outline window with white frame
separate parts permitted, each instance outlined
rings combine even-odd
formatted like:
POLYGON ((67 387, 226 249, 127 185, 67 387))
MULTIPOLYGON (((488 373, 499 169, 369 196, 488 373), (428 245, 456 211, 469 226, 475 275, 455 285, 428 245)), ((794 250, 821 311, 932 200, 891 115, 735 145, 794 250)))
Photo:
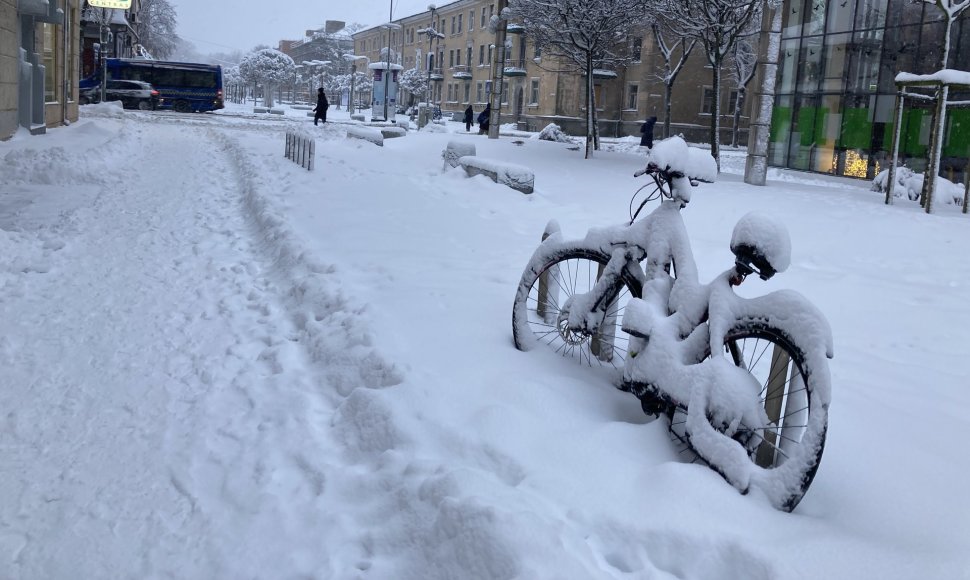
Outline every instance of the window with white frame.
POLYGON ((627 110, 637 110, 638 108, 639 87, 638 83, 629 83, 627 86, 627 96, 625 105, 627 110))
POLYGON ((470 102, 470 98, 471 86, 470 82, 465 82, 464 85, 464 97, 463 101, 464 103, 468 103, 470 102))
POLYGON ((454 16, 452 16, 451 21, 451 33, 452 35, 456 34, 456 24, 457 18, 454 16))
POLYGON ((460 34, 462 33, 463 23, 463 14, 459 14, 457 18, 458 18, 458 22, 457 33, 460 34))
POLYGON ((537 78, 532 78, 530 84, 530 88, 529 105, 538 105, 539 99, 539 84, 540 80, 537 78))
POLYGON ((481 10, 481 14, 480 27, 484 29, 486 24, 486 7, 482 6, 481 10))
POLYGON ((482 81, 478 81, 476 84, 476 102, 484 102, 484 85, 482 81))
POLYGON ((634 37, 632 40, 631 50, 632 58, 634 62, 641 62, 642 52, 643 37, 634 37))
POLYGON ((479 66, 483 66, 485 62, 485 45, 480 45, 479 58, 479 66))
POLYGON ((468 26, 468 30, 471 31, 474 29, 474 25, 475 15, 474 9, 473 9, 469 11, 468 26))

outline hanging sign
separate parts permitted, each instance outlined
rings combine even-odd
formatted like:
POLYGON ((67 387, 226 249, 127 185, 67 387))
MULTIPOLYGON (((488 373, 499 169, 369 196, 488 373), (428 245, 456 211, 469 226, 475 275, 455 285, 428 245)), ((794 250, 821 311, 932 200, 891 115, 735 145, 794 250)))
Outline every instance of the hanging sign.
POLYGON ((131 0, 88 0, 89 6, 93 7, 128 10, 131 6, 131 0))

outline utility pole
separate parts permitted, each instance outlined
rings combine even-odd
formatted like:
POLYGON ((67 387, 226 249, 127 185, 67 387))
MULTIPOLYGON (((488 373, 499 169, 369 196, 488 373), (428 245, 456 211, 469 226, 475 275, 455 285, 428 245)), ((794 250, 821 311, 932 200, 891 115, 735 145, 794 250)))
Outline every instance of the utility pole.
POLYGON ((499 137, 500 111, 504 86, 504 79, 507 27, 507 22, 502 13, 507 4, 507 0, 499 0, 497 14, 500 22, 496 28, 495 39, 496 54, 492 64, 492 92, 489 99, 491 112, 489 122, 488 139, 495 139, 499 137))

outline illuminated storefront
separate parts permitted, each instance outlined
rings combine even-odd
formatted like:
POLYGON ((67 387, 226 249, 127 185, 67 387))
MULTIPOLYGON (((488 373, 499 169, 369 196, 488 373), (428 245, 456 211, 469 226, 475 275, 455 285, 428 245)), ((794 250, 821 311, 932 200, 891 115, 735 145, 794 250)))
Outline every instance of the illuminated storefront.
MULTIPOLYGON (((934 5, 908 0, 791 0, 786 3, 769 153, 769 165, 871 179, 877 172, 886 167, 890 157, 896 89, 893 81, 898 72, 926 74, 939 70, 944 26, 942 11, 934 5)), ((962 181, 970 161, 970 108, 952 109, 947 113, 947 128, 941 162, 941 174, 953 181, 962 181)), ((900 156, 908 167, 923 172, 930 133, 931 112, 930 107, 908 106, 903 115, 900 156)), ((970 10, 954 24, 948 67, 967 71, 970 65, 970 10)), ((969 94, 954 94, 950 100, 969 100, 969 94)))

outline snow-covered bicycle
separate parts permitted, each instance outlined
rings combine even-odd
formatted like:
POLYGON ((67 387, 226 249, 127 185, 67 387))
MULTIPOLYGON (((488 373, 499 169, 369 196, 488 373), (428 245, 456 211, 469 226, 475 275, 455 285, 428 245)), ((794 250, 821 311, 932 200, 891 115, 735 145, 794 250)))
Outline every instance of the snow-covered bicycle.
POLYGON ((631 202, 631 222, 622 225, 590 230, 583 240, 564 241, 555 227, 534 253, 521 278, 513 307, 513 337, 520 351, 540 345, 582 364, 615 367, 618 387, 637 396, 645 413, 667 417, 671 434, 742 493, 758 488, 776 508, 791 511, 800 501, 816 474, 824 447, 831 390, 828 362, 833 352, 831 332, 824 315, 801 294, 787 289, 750 299, 740 297, 732 289, 753 273, 766 280, 790 264, 790 238, 785 226, 757 212, 746 215, 736 224, 730 245, 737 261, 708 284, 701 284, 680 210, 689 202, 692 185, 716 178, 716 167, 708 153, 688 147, 681 137, 673 137, 657 143, 649 154, 647 167, 635 175, 648 175, 653 182, 639 189, 631 202), (636 219, 648 201, 660 198, 660 205, 643 219, 636 219), (651 186, 650 195, 632 212, 637 198, 651 186))

